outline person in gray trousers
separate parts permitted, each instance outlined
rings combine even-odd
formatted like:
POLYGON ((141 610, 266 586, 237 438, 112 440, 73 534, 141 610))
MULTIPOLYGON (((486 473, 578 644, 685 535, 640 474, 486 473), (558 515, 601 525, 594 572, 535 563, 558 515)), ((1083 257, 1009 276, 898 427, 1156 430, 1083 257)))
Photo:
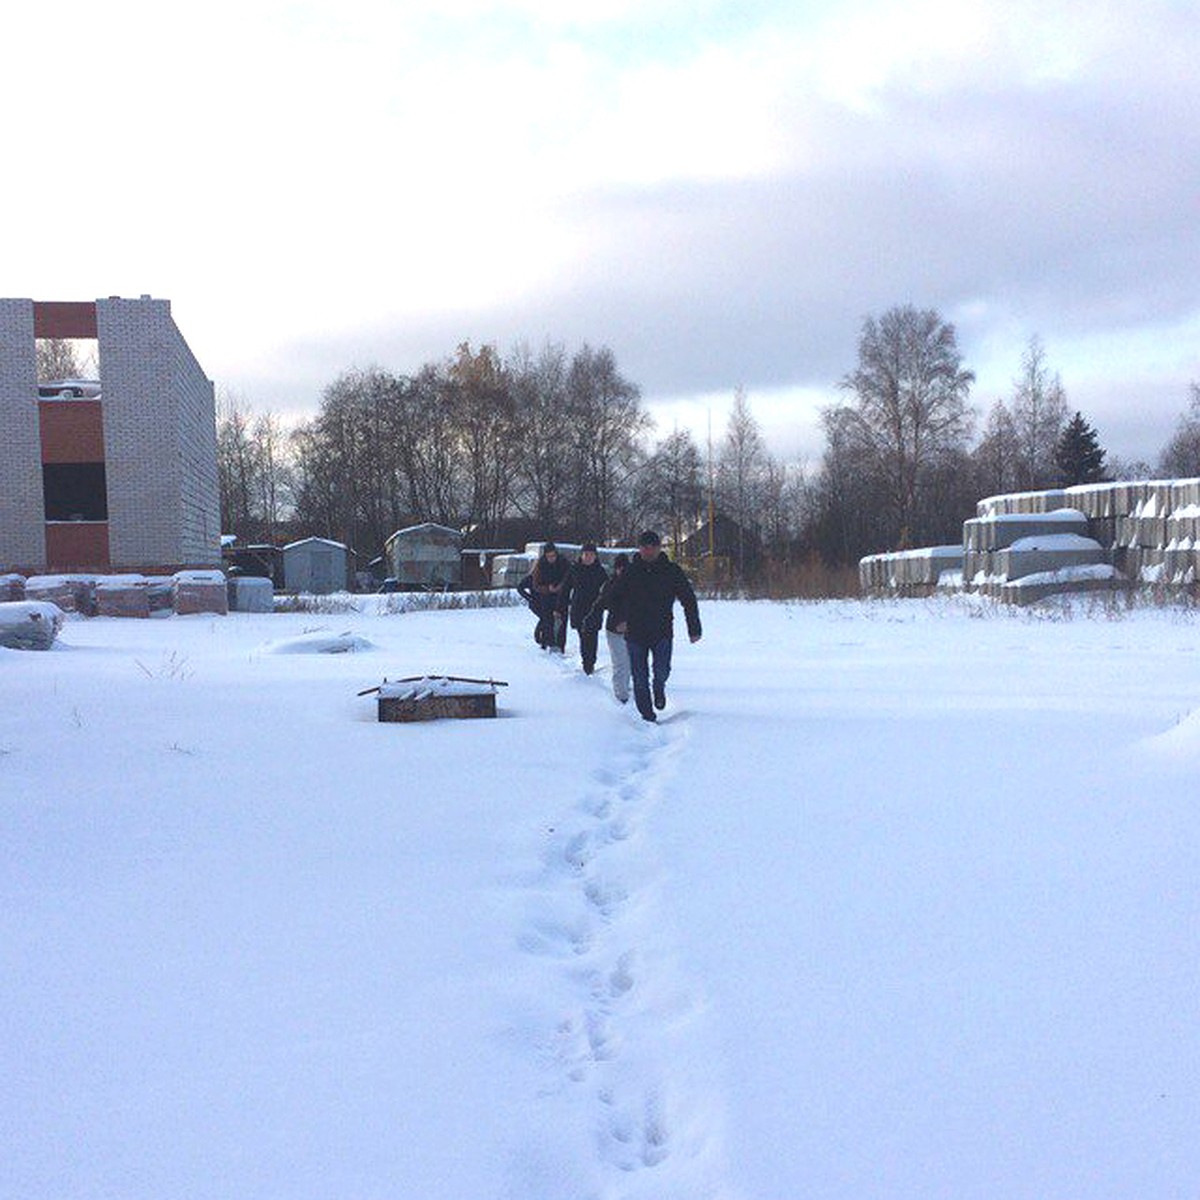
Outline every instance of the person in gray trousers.
POLYGON ((598 632, 605 610, 609 611, 605 629, 611 664, 611 680, 614 697, 622 704, 627 703, 630 695, 631 665, 625 637, 626 618, 623 605, 618 602, 615 606, 612 599, 613 586, 630 564, 628 555, 621 553, 613 559, 613 573, 605 583, 585 619, 585 626, 598 632))

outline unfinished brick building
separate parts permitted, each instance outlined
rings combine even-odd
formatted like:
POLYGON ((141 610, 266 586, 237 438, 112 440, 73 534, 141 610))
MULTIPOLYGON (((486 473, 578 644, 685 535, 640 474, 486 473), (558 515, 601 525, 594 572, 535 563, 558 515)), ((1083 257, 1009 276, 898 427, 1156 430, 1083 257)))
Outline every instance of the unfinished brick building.
POLYGON ((220 538, 214 390, 171 317, 169 300, 112 298, 85 302, 45 302, 0 298, 0 572, 159 572, 220 564, 220 538), (100 396, 38 397, 36 342, 40 339, 96 339, 100 396))

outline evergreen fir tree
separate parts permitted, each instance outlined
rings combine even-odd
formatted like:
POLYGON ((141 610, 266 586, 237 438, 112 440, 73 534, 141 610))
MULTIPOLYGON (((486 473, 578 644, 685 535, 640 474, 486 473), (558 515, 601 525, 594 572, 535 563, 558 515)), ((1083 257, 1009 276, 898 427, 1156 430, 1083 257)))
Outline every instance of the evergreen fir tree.
POLYGON ((1055 461, 1063 486, 1104 481, 1105 477, 1104 466, 1105 451, 1100 447, 1096 430, 1089 424, 1077 410, 1073 417, 1064 428, 1055 448, 1055 461))

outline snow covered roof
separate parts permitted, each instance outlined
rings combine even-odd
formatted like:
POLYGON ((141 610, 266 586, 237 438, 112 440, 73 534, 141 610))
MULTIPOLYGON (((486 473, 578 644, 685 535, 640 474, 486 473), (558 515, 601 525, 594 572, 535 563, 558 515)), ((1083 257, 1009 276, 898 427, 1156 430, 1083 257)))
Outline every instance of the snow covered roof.
POLYGON ((317 537, 308 537, 289 543, 283 547, 284 551, 311 544, 323 544, 343 550, 347 549, 345 544, 329 539, 317 537))
POLYGON ((439 532, 460 539, 464 536, 459 530, 431 522, 424 522, 395 531, 387 540, 390 541, 397 537, 420 533, 439 532))

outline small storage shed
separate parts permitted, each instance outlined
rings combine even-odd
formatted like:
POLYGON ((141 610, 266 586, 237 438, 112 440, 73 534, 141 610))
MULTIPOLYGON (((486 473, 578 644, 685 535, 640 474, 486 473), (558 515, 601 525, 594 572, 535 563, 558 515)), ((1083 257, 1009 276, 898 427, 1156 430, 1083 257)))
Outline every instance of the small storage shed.
POLYGON ((236 567, 244 576, 269 578, 276 589, 284 589, 283 548, 269 544, 248 544, 223 547, 223 558, 227 567, 232 568, 236 567))
POLYGON ((445 589, 458 587, 461 583, 461 557, 463 536, 460 531, 431 522, 427 522, 402 529, 392 534, 385 544, 385 557, 388 568, 388 576, 398 580, 402 588, 421 589, 445 589))
POLYGON ((283 561, 285 590, 295 593, 325 594, 346 589, 348 585, 349 555, 345 544, 322 538, 310 537, 286 545, 283 549, 283 561))

